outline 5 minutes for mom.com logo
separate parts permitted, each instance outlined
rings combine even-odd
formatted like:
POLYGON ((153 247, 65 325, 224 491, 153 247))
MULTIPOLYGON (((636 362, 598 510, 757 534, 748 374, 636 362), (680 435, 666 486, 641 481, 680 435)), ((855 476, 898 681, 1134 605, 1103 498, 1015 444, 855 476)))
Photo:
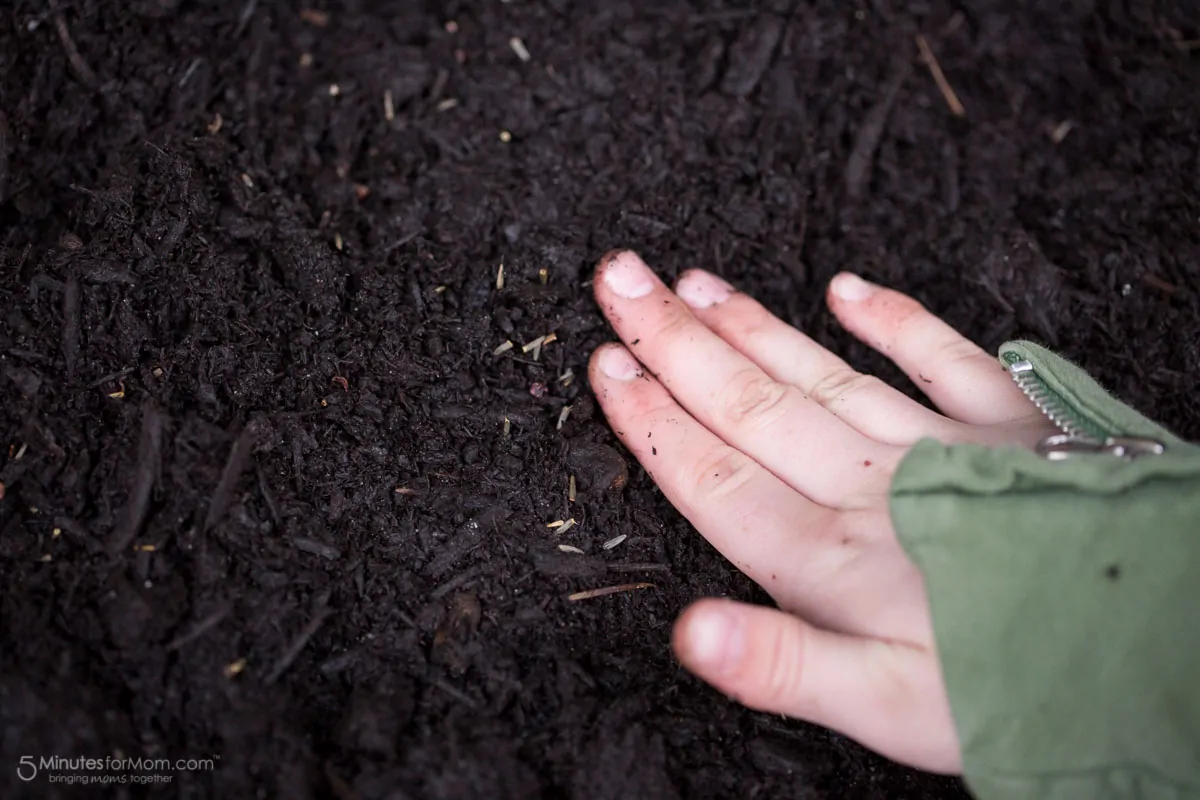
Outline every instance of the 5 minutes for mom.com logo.
POLYGON ((21 781, 31 782, 40 775, 48 777, 51 782, 126 783, 155 781, 169 782, 174 773, 212 771, 220 757, 189 759, 174 759, 109 756, 104 758, 48 756, 21 756, 16 767, 16 774, 21 781))

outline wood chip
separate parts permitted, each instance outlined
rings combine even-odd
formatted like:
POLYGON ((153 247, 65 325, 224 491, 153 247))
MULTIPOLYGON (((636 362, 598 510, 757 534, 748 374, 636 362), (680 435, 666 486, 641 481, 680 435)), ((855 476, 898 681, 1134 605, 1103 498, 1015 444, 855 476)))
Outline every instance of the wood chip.
POLYGON ((576 481, 574 475, 570 475, 568 485, 568 501, 571 503, 575 503, 577 494, 576 491, 576 481))
POLYGON ((556 430, 561 431, 570 413, 571 409, 571 405, 566 405, 561 410, 556 425, 556 430))
POLYGON ((143 544, 136 547, 136 549, 142 552, 155 552, 157 549, 156 545, 152 544, 143 544))
POLYGON ((510 419, 506 416, 503 421, 502 430, 502 435, 505 439, 510 435, 511 425, 510 419))
POLYGON ((565 521, 560 519, 561 520, 556 520, 546 524, 546 528, 555 529, 560 528, 565 525, 565 521))
POLYGON ((514 346, 511 340, 506 340, 506 341, 493 350, 492 356, 498 356, 512 349, 514 346))
POLYGON ((601 548, 604 550, 612 550, 623 542, 628 538, 626 534, 621 534, 603 543, 601 548))
POLYGON ((585 554, 580 548, 569 545, 563 544, 558 545, 558 549, 563 552, 582 555, 585 554))
POLYGON ((522 345, 522 352, 527 353, 536 349, 540 350, 541 347, 544 343, 546 338, 544 335, 536 338, 522 345))
POLYGON ((392 122, 395 118, 395 109, 393 96, 391 90, 385 90, 383 98, 385 121, 392 122))
POLYGON ((245 658, 240 658, 226 666, 223 671, 226 678, 232 678, 239 674, 245 669, 247 663, 245 658))
POLYGON ((557 340, 557 336, 555 332, 551 332, 544 337, 543 345, 547 345, 557 340))
POLYGON ((509 46, 517 57, 523 62, 527 62, 531 60, 531 55, 520 37, 513 36, 509 40, 509 46))
POLYGON ((538 270, 539 279, 543 285, 548 283, 549 271, 547 267, 543 267, 538 270))
POLYGON ((459 102, 457 98, 447 98, 438 102, 435 109, 439 112, 444 112, 452 109, 458 106, 459 102))
POLYGON ((498 291, 503 289, 505 284, 504 271, 504 266, 502 262, 498 267, 495 286, 498 291))
POLYGON ((602 597, 614 594, 631 591, 650 588, 657 588, 654 584, 643 582, 618 585, 584 591, 575 593, 568 596, 568 601, 573 602, 602 597))
POLYGON ((248 188, 253 188, 254 184, 253 179, 246 173, 242 173, 240 177, 243 184, 248 188))
POLYGON ((394 493, 400 495, 413 496, 419 494, 418 490, 405 486, 399 486, 394 489, 394 493))
POLYGON ((565 522, 557 529, 556 534, 560 535, 564 533, 569 530, 576 525, 576 521, 574 518, 570 518, 565 522))
POLYGON ((561 383, 564 387, 569 386, 575 377, 572 369, 568 368, 567 371, 558 377, 557 382, 561 383))

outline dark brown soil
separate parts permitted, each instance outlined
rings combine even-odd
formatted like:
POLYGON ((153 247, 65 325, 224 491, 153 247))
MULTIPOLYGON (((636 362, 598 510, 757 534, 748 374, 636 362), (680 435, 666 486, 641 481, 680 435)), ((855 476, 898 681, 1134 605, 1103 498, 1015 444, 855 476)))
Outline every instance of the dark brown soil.
POLYGON ((682 672, 668 650, 671 620, 700 595, 762 596, 691 530, 615 443, 582 378, 588 352, 610 336, 587 288, 593 263, 611 246, 635 246, 668 277, 693 264, 716 269, 812 335, 898 382, 898 373, 839 331, 820 302, 826 280, 846 267, 913 293, 987 347, 1019 334, 1058 346, 1139 407, 1190 437, 1200 437, 1200 17, 1188 2, 725 2, 415 1, 321 3, 320 14, 283 2, 16 0, 0 11, 0 481, 0 791, 80 796, 79 788, 15 781, 19 756, 220 757, 216 773, 179 774, 162 794, 364 798, 961 797, 957 783, 899 769, 828 733, 735 706, 682 672), (967 112, 954 118, 913 41, 924 34, 967 112), (572 603, 572 592, 642 581, 654 587, 572 603), (537 358, 519 345, 554 331, 537 358), (558 535, 546 523, 571 517, 579 524, 558 535))

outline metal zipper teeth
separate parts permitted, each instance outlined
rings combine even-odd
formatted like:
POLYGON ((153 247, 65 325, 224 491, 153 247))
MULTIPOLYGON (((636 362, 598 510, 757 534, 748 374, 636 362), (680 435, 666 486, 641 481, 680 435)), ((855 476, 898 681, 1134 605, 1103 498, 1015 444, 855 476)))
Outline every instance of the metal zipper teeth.
POLYGON ((1057 393, 1053 390, 1039 377, 1033 364, 1026 360, 1015 360, 1012 354, 1005 354, 1010 374, 1019 388, 1044 415, 1064 433, 1073 438, 1083 441, 1101 443, 1109 438, 1107 433, 1082 417, 1057 393))

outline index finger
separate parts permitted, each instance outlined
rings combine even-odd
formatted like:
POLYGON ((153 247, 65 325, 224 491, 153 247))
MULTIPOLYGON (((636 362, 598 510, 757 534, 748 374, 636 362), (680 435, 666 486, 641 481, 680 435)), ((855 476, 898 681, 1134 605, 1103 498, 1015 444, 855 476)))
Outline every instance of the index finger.
POLYGON ((904 450, 868 439, 790 384, 778 382, 705 325, 663 284, 635 253, 622 251, 607 255, 599 265, 595 289, 597 299, 617 333, 635 355, 690 414, 727 443, 750 456, 788 484, 818 503, 832 507, 860 507, 877 503, 879 497, 886 494, 888 482, 904 450))

